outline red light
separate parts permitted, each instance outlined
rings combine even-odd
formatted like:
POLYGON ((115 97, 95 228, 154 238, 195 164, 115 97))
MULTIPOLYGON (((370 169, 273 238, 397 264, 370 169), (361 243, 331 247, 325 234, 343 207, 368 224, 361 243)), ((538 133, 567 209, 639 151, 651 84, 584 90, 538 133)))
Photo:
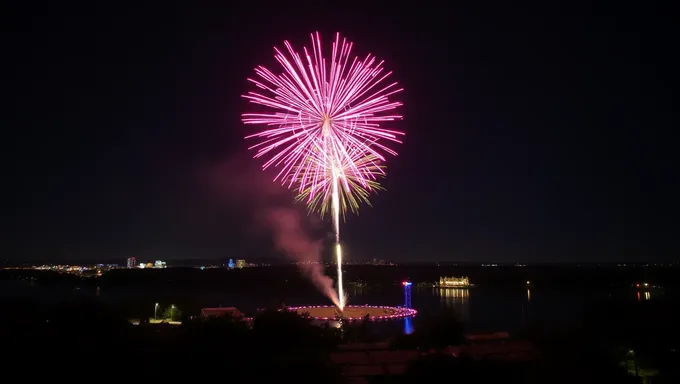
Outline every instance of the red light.
POLYGON ((408 282, 404 281, 402 283, 403 286, 406 286, 406 283, 408 282))
POLYGON ((640 285, 641 284, 636 284, 636 287, 639 287, 640 285))

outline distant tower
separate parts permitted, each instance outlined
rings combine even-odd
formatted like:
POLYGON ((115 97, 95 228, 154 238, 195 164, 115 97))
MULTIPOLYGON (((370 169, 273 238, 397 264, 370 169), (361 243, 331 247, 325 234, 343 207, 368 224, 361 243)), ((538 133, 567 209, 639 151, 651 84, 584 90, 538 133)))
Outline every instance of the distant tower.
POLYGON ((234 259, 229 259, 228 266, 229 269, 233 269, 235 268, 235 264, 233 260, 234 259))
POLYGON ((134 257, 130 257, 128 258, 127 259, 127 268, 134 268, 136 265, 136 258, 134 257))
POLYGON ((412 283, 410 282, 406 283, 405 281, 404 288, 404 307, 409 308, 411 308, 411 301, 412 283))

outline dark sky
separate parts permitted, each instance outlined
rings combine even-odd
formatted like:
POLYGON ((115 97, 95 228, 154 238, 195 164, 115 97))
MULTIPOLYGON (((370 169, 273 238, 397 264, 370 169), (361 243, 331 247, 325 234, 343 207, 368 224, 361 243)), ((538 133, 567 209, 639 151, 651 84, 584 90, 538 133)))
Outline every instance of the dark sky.
POLYGON ((328 39, 338 30, 354 42, 357 54, 373 53, 384 60, 403 86, 404 120, 397 126, 408 133, 398 158, 389 160, 384 192, 342 227, 348 257, 405 260, 512 261, 657 260, 678 258, 677 146, 671 133, 678 123, 670 86, 676 77, 676 29, 670 29, 672 13, 647 1, 628 7, 619 1, 598 6, 542 1, 531 3, 474 1, 436 8, 417 1, 382 7, 341 2, 294 8, 251 2, 218 7, 197 5, 123 7, 118 1, 105 6, 89 2, 55 2, 43 7, 18 1, 3 12, 3 62, 7 100, 3 114, 3 225, 2 259, 101 260, 135 255, 140 259, 235 257, 265 253, 269 245, 250 233, 247 213, 224 207, 201 175, 248 154, 240 115, 248 106, 239 96, 250 89, 246 81, 257 64, 272 64, 272 47, 287 39, 299 46, 308 43, 308 33, 318 30, 328 39))

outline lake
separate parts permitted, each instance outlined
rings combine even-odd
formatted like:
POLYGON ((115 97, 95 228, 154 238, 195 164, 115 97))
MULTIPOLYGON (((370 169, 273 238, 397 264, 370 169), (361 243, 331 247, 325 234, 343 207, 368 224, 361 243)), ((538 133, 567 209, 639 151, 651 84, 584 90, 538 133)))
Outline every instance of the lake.
MULTIPOLYGON (((345 274, 367 282, 367 287, 359 289, 347 286, 348 303, 354 305, 372 305, 409 306, 418 310, 424 316, 437 313, 443 309, 454 309, 464 323, 468 332, 518 331, 528 324, 538 323, 550 327, 570 326, 579 323, 589 309, 608 302, 627 302, 667 300, 674 290, 644 292, 630 287, 635 281, 650 280, 676 281, 676 270, 653 274, 648 270, 601 270, 509 268, 505 269, 406 267, 350 267, 345 274), (479 285, 469 289, 440 289, 416 287, 404 288, 400 282, 414 275, 414 282, 436 281, 440 276, 465 275, 479 285), (411 289, 409 304, 405 293, 405 289, 411 289), (531 289, 527 289, 526 280, 531 280, 531 289)), ((21 297, 53 303, 78 297, 91 297, 117 308, 128 317, 153 317, 155 303, 164 308, 173 303, 189 315, 198 314, 203 307, 234 306, 247 313, 255 313, 257 309, 283 306, 330 305, 330 301, 311 285, 294 267, 271 267, 237 271, 170 268, 156 271, 124 270, 107 273, 99 280, 74 279, 45 283, 42 278, 4 279, 0 285, 0 298, 21 297)), ((418 321, 400 320, 399 327, 412 328, 418 321)))

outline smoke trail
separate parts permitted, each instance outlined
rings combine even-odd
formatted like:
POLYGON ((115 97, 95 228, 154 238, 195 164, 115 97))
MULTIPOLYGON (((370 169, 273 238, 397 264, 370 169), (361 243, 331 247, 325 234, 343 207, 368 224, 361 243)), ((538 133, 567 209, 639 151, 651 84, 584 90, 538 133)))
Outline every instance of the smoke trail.
POLYGON ((333 285, 333 280, 324 274, 324 266, 321 262, 322 240, 313 240, 308 233, 306 220, 315 220, 314 216, 301 215, 299 211, 291 207, 293 198, 288 190, 275 183, 258 168, 253 167, 251 159, 235 157, 219 165, 205 168, 201 176, 209 182, 211 190, 217 193, 217 198, 231 206, 230 210, 245 210, 256 220, 252 223, 259 232, 265 231, 271 232, 275 247, 298 265, 302 271, 333 304, 339 307, 340 301, 333 285))
POLYGON ((337 293, 333 287, 333 283, 332 279, 324 275, 324 267, 320 262, 321 246, 322 248, 321 240, 315 241, 310 240, 303 229, 298 212, 290 209, 281 208, 277 208, 268 212, 267 218, 271 226, 274 236, 275 245, 283 252, 296 261, 304 273, 314 282, 318 289, 333 301, 336 306, 340 306, 337 293))

